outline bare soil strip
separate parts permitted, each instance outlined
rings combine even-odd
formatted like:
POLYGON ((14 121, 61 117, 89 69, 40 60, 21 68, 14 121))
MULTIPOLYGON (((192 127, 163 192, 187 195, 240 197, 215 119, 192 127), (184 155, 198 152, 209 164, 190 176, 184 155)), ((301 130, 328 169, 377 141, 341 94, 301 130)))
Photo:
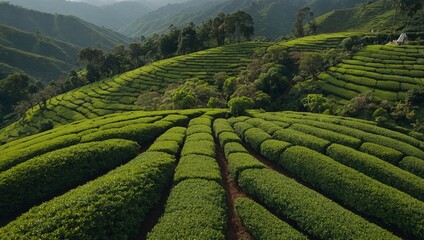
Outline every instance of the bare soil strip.
POLYGON ((252 240, 254 239, 249 233, 245 227, 242 223, 235 211, 234 204, 235 199, 239 197, 247 197, 245 193, 234 183, 230 172, 229 172, 227 160, 226 161, 222 148, 216 143, 216 158, 220 167, 221 173, 223 180, 223 186, 226 192, 226 196, 228 212, 228 223, 226 235, 226 239, 231 240, 252 240))

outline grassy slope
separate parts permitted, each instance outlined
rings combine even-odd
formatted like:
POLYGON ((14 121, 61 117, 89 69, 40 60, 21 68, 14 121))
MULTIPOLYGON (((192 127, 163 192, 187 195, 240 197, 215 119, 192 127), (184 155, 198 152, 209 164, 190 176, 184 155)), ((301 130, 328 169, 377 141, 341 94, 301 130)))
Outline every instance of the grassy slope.
POLYGON ((4 2, 0 4, 0 23, 20 29, 24 31, 35 33, 38 32, 46 36, 50 37, 76 45, 80 47, 94 47, 98 45, 107 48, 111 48, 118 44, 128 43, 129 39, 122 35, 107 29, 99 27, 87 22, 85 22, 75 17, 56 14, 50 14, 34 11, 8 4, 4 2))
POLYGON ((268 44, 262 43, 244 43, 237 45, 232 45, 208 50, 160 61, 144 67, 101 81, 94 83, 58 96, 48 101, 47 110, 42 110, 37 106, 29 110, 25 119, 29 124, 23 127, 20 122, 15 123, 1 130, 0 139, 6 141, 26 135, 34 134, 38 131, 36 127, 37 122, 44 119, 50 119, 54 121, 55 126, 66 124, 78 120, 88 119, 113 113, 137 110, 138 108, 134 103, 141 92, 154 90, 159 92, 172 83, 177 83, 186 79, 195 77, 201 79, 211 82, 215 73, 220 72, 225 72, 229 75, 234 75, 238 73, 240 67, 244 67, 250 62, 249 58, 253 53, 256 48, 268 46, 268 44))

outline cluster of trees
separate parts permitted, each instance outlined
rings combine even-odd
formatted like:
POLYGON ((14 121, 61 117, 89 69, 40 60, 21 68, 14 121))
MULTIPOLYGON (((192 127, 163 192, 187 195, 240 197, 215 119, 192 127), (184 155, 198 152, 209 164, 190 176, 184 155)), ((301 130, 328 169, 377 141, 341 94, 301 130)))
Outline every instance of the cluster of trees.
POLYGON ((291 84, 288 79, 292 74, 293 67, 295 65, 286 53, 279 51, 282 50, 276 47, 261 53, 243 70, 236 76, 229 76, 223 72, 218 73, 214 76, 213 81, 208 82, 197 79, 188 79, 179 84, 170 85, 163 94, 158 92, 152 92, 142 93, 139 97, 137 103, 143 110, 176 109, 182 109, 204 107, 210 107, 212 108, 229 106, 235 115, 239 115, 247 108, 260 108, 269 110, 278 109, 278 99, 291 88, 291 84))
POLYGON ((301 9, 297 12, 297 13, 293 32, 295 37, 303 37, 307 35, 315 35, 317 34, 318 26, 314 18, 314 13, 313 13, 311 8, 309 7, 305 7, 301 9), (307 24, 308 27, 309 28, 305 29, 304 25, 307 24))
POLYGON ((234 13, 228 14, 221 13, 199 26, 196 26, 192 23, 181 29, 171 25, 168 33, 160 35, 156 34, 148 39, 141 37, 140 42, 131 43, 127 49, 122 45, 115 46, 111 51, 107 53, 100 49, 87 48, 82 50, 78 56, 79 60, 85 63, 86 76, 87 82, 92 82, 140 67, 149 62, 171 57, 190 53, 204 49, 214 47, 221 46, 227 43, 237 43, 250 39, 254 32, 253 21, 252 17, 243 11, 239 11, 234 13))

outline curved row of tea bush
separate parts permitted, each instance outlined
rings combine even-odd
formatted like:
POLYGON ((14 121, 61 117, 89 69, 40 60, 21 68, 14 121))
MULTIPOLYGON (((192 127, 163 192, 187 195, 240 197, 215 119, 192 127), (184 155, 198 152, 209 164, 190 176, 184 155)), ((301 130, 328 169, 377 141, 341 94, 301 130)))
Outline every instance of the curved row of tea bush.
POLYGON ((207 116, 203 116, 191 120, 187 129, 187 135, 182 152, 182 156, 177 166, 174 178, 174 186, 167 201, 165 211, 159 220, 157 224, 148 235, 146 239, 225 239, 224 232, 227 224, 226 215, 225 192, 221 185, 222 180, 219 167, 215 157, 215 148, 214 141, 211 131, 211 126, 212 118, 207 116), (200 153, 205 150, 206 155, 200 153))
MULTIPOLYGON (((393 235, 347 210, 330 200, 290 178, 266 168, 263 164, 247 153, 246 155, 251 157, 247 162, 251 163, 251 166, 244 165, 238 171, 238 177, 234 178, 236 175, 232 174, 234 179, 242 189, 251 196, 278 214, 278 216, 286 218, 296 223, 298 227, 310 235, 322 239, 366 238, 385 239, 397 239, 393 235), (252 164, 256 161, 256 165, 252 164)), ((267 142, 277 140, 265 140, 262 145, 273 145, 267 142)), ((232 164, 231 153, 228 159, 230 167, 232 164)), ((251 129, 255 129, 250 123, 251 129)), ((236 165, 242 166, 240 163, 236 165)))
POLYGON ((424 61, 422 59, 423 46, 404 46, 392 45, 388 46, 376 45, 371 45, 365 47, 354 55, 352 60, 344 60, 342 63, 330 68, 325 72, 317 76, 322 82, 321 86, 329 93, 349 100, 360 93, 371 91, 378 97, 383 99, 395 101, 404 98, 405 92, 419 85, 424 83, 424 61))
POLYGON ((1 197, 0 202, 1 221, 7 220, 12 217, 27 210, 32 207, 57 195, 84 183, 124 163, 137 156, 139 149, 139 145, 135 142, 124 140, 113 140, 81 144, 58 150, 36 157, 1 173, 0 174, 0 193, 1 197))
POLYGON ((19 138, 28 134, 33 134, 39 131, 36 124, 42 120, 49 119, 57 126, 80 120, 89 119, 114 113, 141 110, 135 103, 140 93, 153 91, 163 92, 169 84, 175 84, 190 78, 197 78, 212 83, 214 75, 219 72, 224 72, 230 76, 237 75, 241 68, 246 68, 247 64, 251 62, 251 57, 256 49, 267 47, 270 43, 250 42, 225 46, 159 61, 125 73, 78 88, 48 100, 45 108, 41 109, 38 105, 26 112, 27 125, 23 126, 18 122, 0 131, 0 141, 19 138))
POLYGON ((146 219, 151 208, 159 202, 160 197, 172 175, 176 160, 174 156, 160 152, 147 152, 140 155, 128 163, 88 183, 66 193, 52 200, 35 207, 7 225, 0 229, 0 238, 5 239, 17 238, 22 239, 111 239, 134 238, 138 233, 140 226, 146 219))

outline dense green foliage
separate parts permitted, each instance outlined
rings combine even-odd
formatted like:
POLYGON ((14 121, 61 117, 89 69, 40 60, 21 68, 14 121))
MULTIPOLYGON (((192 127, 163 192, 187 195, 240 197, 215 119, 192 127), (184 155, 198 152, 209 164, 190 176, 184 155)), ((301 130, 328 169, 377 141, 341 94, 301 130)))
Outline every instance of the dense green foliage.
POLYGON ((156 152, 148 152, 140 155, 129 163, 122 166, 97 179, 68 192, 61 196, 35 207, 27 213, 0 229, 0 237, 5 238, 61 238, 96 239, 133 237, 137 234, 139 226, 145 220, 149 211, 159 200, 161 193, 172 174, 172 169, 175 163, 175 158, 169 154, 156 152), (39 224, 41 220, 44 224, 39 224))
POLYGON ((238 198, 235 203, 235 206, 237 213, 240 217, 244 225, 248 228, 250 233, 255 237, 255 239, 261 240, 294 239, 307 239, 307 237, 293 228, 292 227, 275 216, 263 207, 253 201, 246 198, 238 198))

